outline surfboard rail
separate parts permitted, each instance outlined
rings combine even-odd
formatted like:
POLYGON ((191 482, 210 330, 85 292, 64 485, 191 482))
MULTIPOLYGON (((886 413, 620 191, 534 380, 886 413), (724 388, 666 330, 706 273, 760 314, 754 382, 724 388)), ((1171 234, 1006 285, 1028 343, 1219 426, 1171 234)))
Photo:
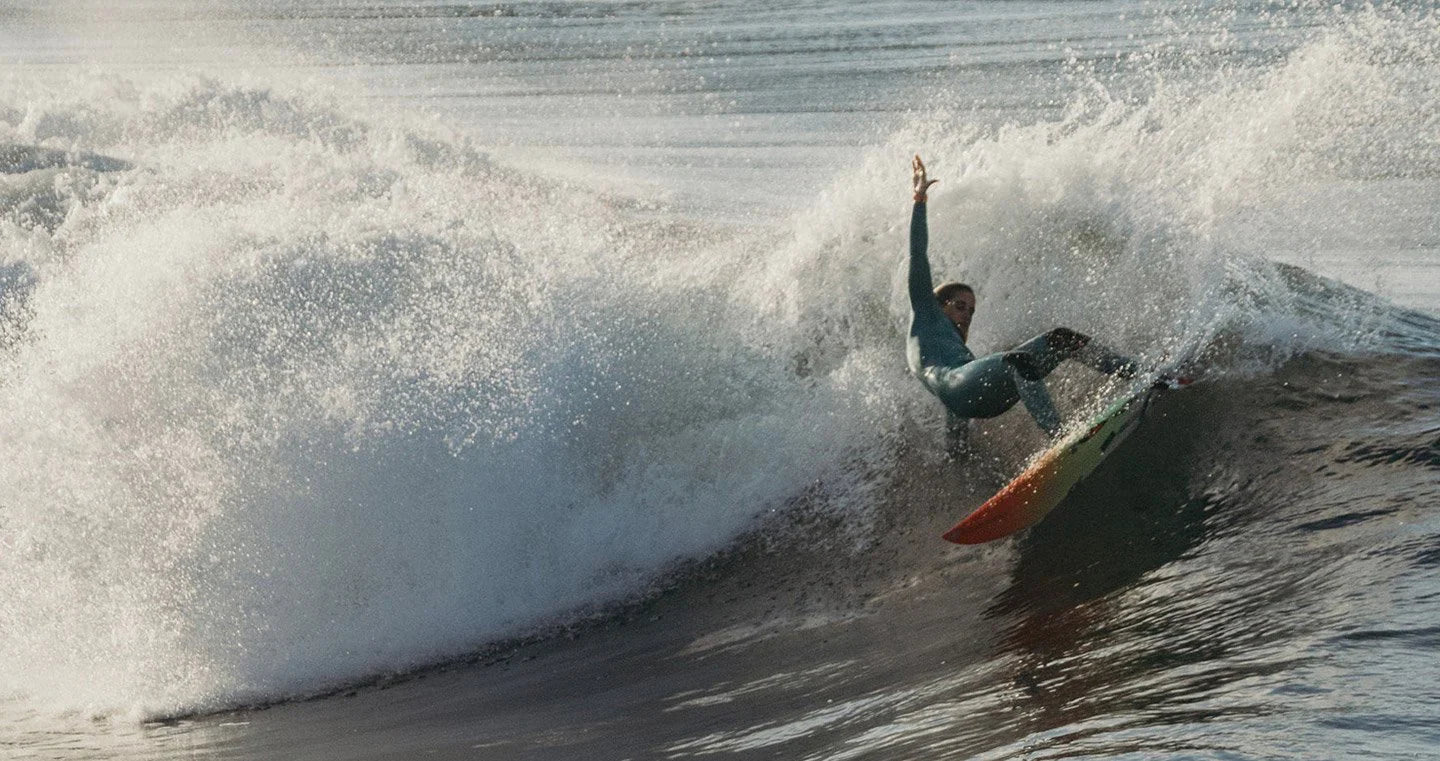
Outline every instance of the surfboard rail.
POLYGON ((945 540, 959 544, 977 544, 997 540, 1034 525, 1060 504, 1075 486, 1095 469, 1106 456, 1138 426, 1148 408, 1156 389, 1149 388, 1120 399, 1097 416, 1090 425, 1069 434, 1040 455, 1027 468, 992 497, 942 535, 945 540))

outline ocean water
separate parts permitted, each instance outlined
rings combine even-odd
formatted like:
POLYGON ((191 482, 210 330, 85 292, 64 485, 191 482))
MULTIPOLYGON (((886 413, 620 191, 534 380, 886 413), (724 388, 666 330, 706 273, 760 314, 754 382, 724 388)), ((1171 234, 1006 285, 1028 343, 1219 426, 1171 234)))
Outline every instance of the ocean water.
MULTIPOLYGON (((1440 207, 1440 20, 1432 3, 867 2, 338 2, 0 2, 0 757, 21 759, 1438 758, 1440 736, 1440 207), (1160 400, 1145 427, 1040 526, 992 546, 953 547, 938 535, 1016 473, 1044 441, 1022 410, 976 424, 962 457, 943 454, 941 411, 903 366, 909 157, 918 152, 932 169, 931 252, 938 275, 973 282, 980 296, 971 345, 994 351, 1060 324, 1088 332, 1154 366, 1186 360, 1201 381, 1160 400)), ((1051 377, 1061 410, 1075 423, 1122 390, 1081 368, 1051 377)))

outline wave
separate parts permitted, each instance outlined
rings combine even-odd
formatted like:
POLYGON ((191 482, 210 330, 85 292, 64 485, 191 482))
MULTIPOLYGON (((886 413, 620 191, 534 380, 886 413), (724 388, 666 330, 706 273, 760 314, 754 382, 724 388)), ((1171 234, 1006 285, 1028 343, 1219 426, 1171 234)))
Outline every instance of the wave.
MULTIPOLYGON (((13 216, 4 245, 33 282, 8 313, 3 402, 6 507, 3 612, 7 690, 80 705, 135 705, 162 712, 268 698, 371 673, 431 662, 628 593, 671 560, 713 552, 760 514, 822 480, 843 496, 849 469, 864 459, 876 406, 834 387, 874 383, 862 375, 820 386, 801 380, 722 320, 723 299, 685 271, 699 244, 680 224, 639 221, 622 204, 496 166, 466 144, 356 121, 307 100, 201 81, 164 98, 113 93, 87 118, 84 134, 126 136, 115 152, 142 168, 105 178, 78 162, 63 170, 102 183, 106 192, 75 197, 62 223, 45 226, 13 216)), ((77 120, 63 108, 18 137, 51 144, 77 120)))
MULTIPOLYGON (((978 284, 977 347, 1001 347, 1060 324, 1087 331, 1154 364, 1202 355, 1216 378, 1264 376, 1305 352, 1413 351, 1430 344, 1428 317, 1269 261, 1259 235, 1307 220, 1279 217, 1289 188, 1429 162, 1425 146, 1395 137, 1423 126, 1424 109, 1392 110, 1408 80, 1372 43, 1414 37, 1382 24, 1322 36, 1270 69, 1222 73, 1198 90, 1159 85, 1138 104, 1091 86, 1061 121, 978 130, 960 112, 926 115, 840 177, 787 229, 737 234, 494 162, 469 140, 306 95, 192 79, 151 84, 92 82, 83 100, 27 91, 0 98, 0 144, 21 145, 17 174, 47 171, 48 215, 30 215, 38 184, 3 208, 4 328, 0 509, 0 692, 49 706, 173 714, 269 700, 451 658, 627 598, 683 559, 709 556, 777 514, 824 515, 842 552, 876 542, 877 503, 937 464, 939 411, 902 369, 905 165, 910 151, 923 149, 943 183, 931 211, 936 267, 978 284)), ((1023 416, 996 421, 978 444, 1015 461, 1035 444, 1023 416)), ((1095 378, 1059 377, 1062 402, 1078 407, 1097 397, 1095 378)))

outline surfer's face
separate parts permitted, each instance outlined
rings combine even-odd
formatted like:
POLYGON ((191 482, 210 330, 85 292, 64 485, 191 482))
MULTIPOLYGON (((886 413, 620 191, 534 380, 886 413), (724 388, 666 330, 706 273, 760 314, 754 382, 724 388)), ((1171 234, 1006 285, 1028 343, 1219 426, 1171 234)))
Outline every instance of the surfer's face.
POLYGON ((955 326, 963 338, 968 337, 968 330, 976 308, 976 298, 974 293, 969 291, 959 291, 951 298, 941 303, 942 310, 955 326))

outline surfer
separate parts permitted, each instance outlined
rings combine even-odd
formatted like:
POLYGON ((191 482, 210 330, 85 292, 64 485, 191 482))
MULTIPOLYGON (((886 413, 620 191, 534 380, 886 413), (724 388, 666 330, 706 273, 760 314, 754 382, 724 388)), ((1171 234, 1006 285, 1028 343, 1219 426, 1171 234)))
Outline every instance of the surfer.
POLYGON ((1043 379, 1063 360, 1074 359, 1101 372, 1129 379, 1138 369, 1133 361, 1106 349, 1086 335, 1061 326, 1022 343, 1010 351, 994 353, 977 358, 965 343, 978 300, 972 286, 950 281, 932 290, 933 280, 927 254, 928 242, 926 207, 928 189, 939 180, 928 179, 920 156, 913 158, 913 208, 911 224, 908 287, 912 316, 910 332, 907 342, 907 363, 912 373, 946 406, 950 416, 947 432, 952 453, 963 440, 966 421, 971 418, 989 418, 1002 414, 1020 400, 1039 426, 1053 438, 1061 432, 1061 421, 1043 379))

